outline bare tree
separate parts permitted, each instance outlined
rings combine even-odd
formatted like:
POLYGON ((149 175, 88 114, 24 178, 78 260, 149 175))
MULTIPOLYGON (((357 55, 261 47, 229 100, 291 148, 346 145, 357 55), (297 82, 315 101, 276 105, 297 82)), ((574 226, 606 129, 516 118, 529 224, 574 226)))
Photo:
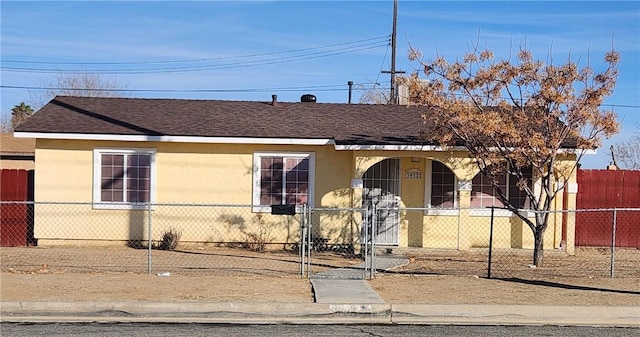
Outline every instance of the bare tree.
POLYGON ((618 142, 612 150, 615 155, 615 157, 622 168, 636 170, 640 169, 640 131, 637 131, 631 138, 625 141, 618 142))
POLYGON ((47 89, 29 93, 34 106, 38 109, 43 106, 57 95, 92 97, 119 97, 128 96, 123 85, 113 77, 91 72, 76 72, 72 73, 59 73, 52 78, 47 79, 42 82, 41 86, 47 89))
POLYGON ((4 113, 0 122, 0 132, 3 133, 9 133, 13 131, 13 129, 11 126, 11 119, 5 118, 4 113))
POLYGON ((600 146, 603 137, 609 137, 618 131, 619 125, 614 112, 601 110, 603 99, 612 94, 618 75, 619 52, 613 51, 605 54, 605 70, 597 74, 589 65, 580 69, 578 64, 568 59, 565 64, 555 65, 533 60, 530 50, 520 49, 516 60, 496 59, 491 50, 480 50, 476 48, 465 55, 463 60, 450 63, 440 56, 425 62, 418 50, 411 49, 410 59, 417 62, 429 81, 420 80, 417 73, 412 76, 409 86, 410 102, 426 106, 424 117, 426 135, 445 147, 455 146, 464 148, 477 165, 480 172, 492 185, 499 201, 529 226, 534 236, 533 266, 543 265, 543 239, 554 200, 575 171, 578 163, 584 152, 600 146), (517 181, 516 187, 526 194, 536 219, 530 220, 508 196, 499 183, 499 178, 506 174, 517 181), (574 149, 570 154, 566 148, 574 149))
POLYGON ((390 100, 389 93, 384 90, 378 83, 372 83, 367 85, 361 84, 356 85, 356 88, 363 92, 359 100, 359 104, 388 104, 390 100))

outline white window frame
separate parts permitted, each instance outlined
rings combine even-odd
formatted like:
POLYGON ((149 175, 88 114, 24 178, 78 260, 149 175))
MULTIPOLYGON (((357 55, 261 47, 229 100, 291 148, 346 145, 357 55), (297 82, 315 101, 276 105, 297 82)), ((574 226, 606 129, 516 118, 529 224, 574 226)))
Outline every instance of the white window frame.
MULTIPOLYGON (((431 204, 432 182, 432 164, 434 160, 426 160, 425 167, 425 186, 424 190, 425 192, 424 199, 426 211, 425 214, 428 215, 458 215, 459 213, 458 206, 459 208, 459 192, 458 179, 454 172, 454 209, 444 209, 435 207, 431 204)), ((449 169, 449 166, 444 165, 449 169)))
MULTIPOLYGON (((151 204, 155 203, 156 197, 156 149, 146 148, 95 148, 93 151, 93 209, 148 209, 148 203, 110 202, 105 202, 101 200, 102 170, 102 154, 118 154, 133 155, 137 154, 144 155, 150 155, 150 190, 149 201, 151 204)), ((125 196, 126 194, 126 177, 125 179, 125 196)))
MULTIPOLYGON (((260 205, 261 184, 261 158, 264 157, 301 158, 309 158, 308 192, 307 203, 309 205, 314 205, 315 183, 315 153, 311 152, 255 152, 253 156, 253 179, 252 208, 253 212, 271 212, 271 206, 260 205)), ((301 210, 299 206, 296 206, 296 212, 300 212, 301 210)), ((283 175, 284 178, 287 175, 283 175)))

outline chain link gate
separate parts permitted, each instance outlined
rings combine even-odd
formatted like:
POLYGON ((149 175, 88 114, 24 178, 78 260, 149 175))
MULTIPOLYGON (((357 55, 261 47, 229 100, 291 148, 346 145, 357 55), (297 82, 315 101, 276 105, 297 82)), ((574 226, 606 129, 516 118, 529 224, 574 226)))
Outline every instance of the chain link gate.
POLYGON ((300 235, 301 239, 300 254, 301 265, 300 272, 303 277, 357 279, 373 278, 375 271, 373 262, 375 257, 375 239, 370 235, 374 221, 363 221, 367 213, 372 214, 377 213, 363 208, 312 208, 305 205, 302 209, 300 235))

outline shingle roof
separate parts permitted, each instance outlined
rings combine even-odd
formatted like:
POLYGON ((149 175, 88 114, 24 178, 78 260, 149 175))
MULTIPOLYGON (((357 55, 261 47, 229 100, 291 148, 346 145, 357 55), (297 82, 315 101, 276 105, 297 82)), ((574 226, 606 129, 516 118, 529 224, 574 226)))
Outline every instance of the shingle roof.
POLYGON ((242 101, 127 98, 106 98, 57 96, 18 128, 18 132, 49 133, 169 136, 226 137, 332 139, 338 144, 356 144, 360 145, 385 144, 395 145, 412 144, 425 144, 419 138, 420 131, 424 129, 421 117, 426 108, 414 106, 325 103, 305 103, 242 101))

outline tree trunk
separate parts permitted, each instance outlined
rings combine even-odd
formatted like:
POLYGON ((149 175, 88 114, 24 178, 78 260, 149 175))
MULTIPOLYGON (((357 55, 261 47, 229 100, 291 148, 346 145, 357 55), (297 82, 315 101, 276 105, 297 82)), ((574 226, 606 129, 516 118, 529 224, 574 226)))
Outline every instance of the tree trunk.
POLYGON ((543 264, 543 253, 544 253, 543 249, 544 231, 537 228, 534 232, 534 244, 533 261, 533 265, 537 267, 541 267, 543 264))

